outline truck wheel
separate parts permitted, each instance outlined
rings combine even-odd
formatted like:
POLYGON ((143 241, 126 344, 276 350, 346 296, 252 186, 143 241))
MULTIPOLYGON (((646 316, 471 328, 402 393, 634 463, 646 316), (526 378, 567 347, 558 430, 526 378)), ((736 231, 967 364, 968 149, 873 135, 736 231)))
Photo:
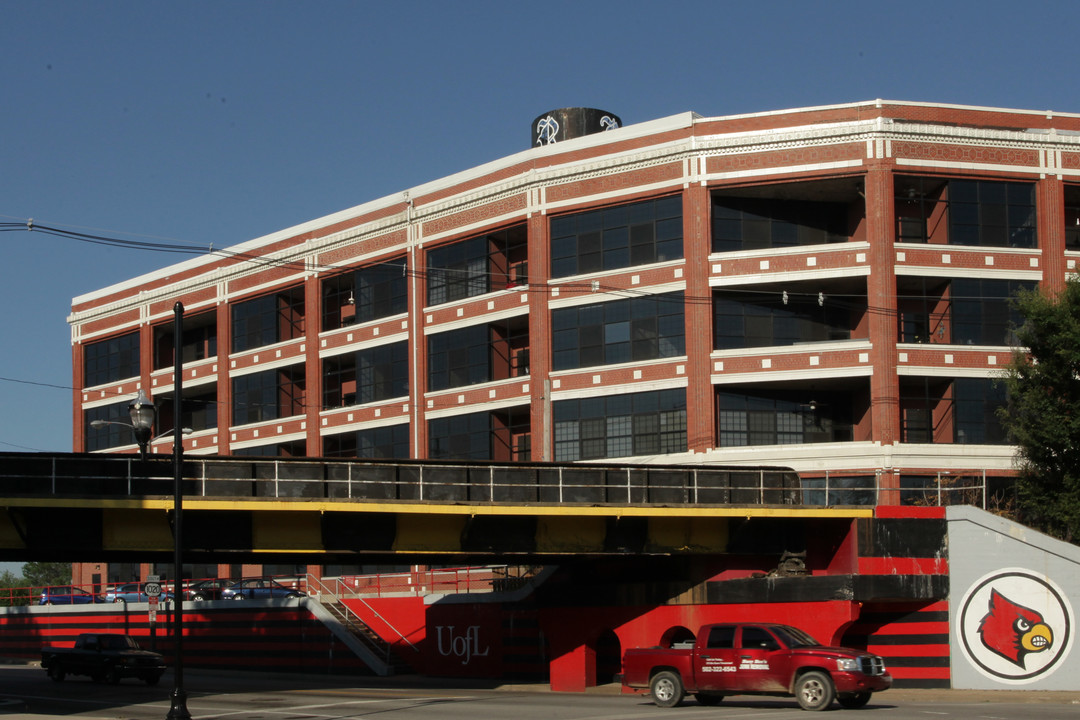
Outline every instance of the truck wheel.
POLYGON ((62 665, 58 663, 54 663, 48 670, 48 676, 53 680, 57 682, 61 682, 65 679, 66 675, 65 671, 62 665))
POLYGON ((149 686, 154 686, 158 684, 161 676, 156 674, 152 675, 148 675, 143 678, 144 682, 149 686))
POLYGON ((837 701, 843 708, 850 709, 856 709, 864 707, 868 703, 871 698, 872 693, 868 691, 846 694, 841 694, 837 696, 837 701))
POLYGON ((697 693, 694 697, 701 706, 715 706, 720 704, 723 699, 723 695, 708 693, 697 693))
POLYGON ((835 696, 835 689, 830 677, 825 673, 818 671, 810 671, 799 677, 795 686, 795 694, 800 707, 805 710, 817 711, 829 708, 835 696))
POLYGON ((105 679, 106 682, 114 685, 119 683, 121 679, 120 673, 117 667, 114 666, 109 668, 106 672, 105 679))
POLYGON ((650 691, 655 705, 666 708, 678 706, 683 700, 685 693, 683 684, 678 674, 671 671, 660 671, 650 681, 650 691))

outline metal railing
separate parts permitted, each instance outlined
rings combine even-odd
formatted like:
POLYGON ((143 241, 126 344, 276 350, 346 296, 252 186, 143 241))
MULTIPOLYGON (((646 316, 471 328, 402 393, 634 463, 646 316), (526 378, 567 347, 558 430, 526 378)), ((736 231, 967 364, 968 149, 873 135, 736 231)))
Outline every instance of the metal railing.
MULTIPOLYGON (((518 504, 649 505, 728 505, 865 506, 881 504, 882 472, 847 472, 799 473, 784 467, 641 465, 554 463, 498 463, 400 460, 272 459, 229 457, 186 458, 183 464, 184 496, 216 498, 319 499, 347 501, 368 501, 518 504)), ((0 453, 0 497, 171 497, 173 479, 171 459, 151 457, 142 461, 136 455, 0 453)), ((986 508, 999 504, 1011 491, 1012 479, 999 474, 991 476, 984 470, 891 471, 888 491, 898 491, 901 505, 970 504, 986 508)))
POLYGON ((307 581, 309 595, 321 602, 334 608, 336 616, 353 634, 381 659, 388 663, 392 662, 392 645, 385 641, 365 623, 361 617, 339 600, 343 597, 358 598, 370 612, 391 630, 404 644, 415 652, 419 652, 418 648, 399 630, 358 595, 354 593, 338 578, 321 579, 308 574, 307 581))
MULTIPOLYGON (((388 501, 639 505, 644 504, 675 505, 690 504, 803 505, 799 475, 789 468, 593 464, 441 462, 437 461, 378 461, 307 459, 188 458, 182 464, 184 496, 203 497, 388 501)), ((144 497, 172 495, 172 460, 152 457, 145 460, 130 455, 0 453, 0 496, 144 497)))

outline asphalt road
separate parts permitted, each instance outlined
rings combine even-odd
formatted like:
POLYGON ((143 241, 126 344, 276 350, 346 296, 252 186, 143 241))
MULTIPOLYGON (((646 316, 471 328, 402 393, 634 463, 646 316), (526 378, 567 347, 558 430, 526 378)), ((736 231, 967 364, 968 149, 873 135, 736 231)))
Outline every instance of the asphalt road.
MULTIPOLYGON (((678 709, 659 709, 643 696, 621 695, 617 687, 595 688, 584 694, 552 693, 543 686, 488 686, 441 681, 423 681, 412 678, 355 680, 240 673, 210 673, 189 670, 185 675, 188 709, 195 720, 324 720, 371 718, 375 720, 626 720, 653 718, 680 720, 768 718, 774 720, 814 717, 800 710, 793 699, 740 697, 726 698, 720 707, 705 708, 690 699, 678 709)), ((123 720, 163 720, 169 709, 173 677, 168 673, 156 688, 130 679, 116 685, 98 684, 82 678, 69 678, 60 684, 47 679, 44 672, 32 665, 0 665, 0 715, 47 720, 51 717, 123 720)), ((835 704, 833 712, 866 716, 872 720, 900 719, 1028 720, 1036 713, 1040 720, 1074 720, 1080 716, 1080 693, 1052 693, 891 690, 876 696, 862 711, 839 710, 835 704)))

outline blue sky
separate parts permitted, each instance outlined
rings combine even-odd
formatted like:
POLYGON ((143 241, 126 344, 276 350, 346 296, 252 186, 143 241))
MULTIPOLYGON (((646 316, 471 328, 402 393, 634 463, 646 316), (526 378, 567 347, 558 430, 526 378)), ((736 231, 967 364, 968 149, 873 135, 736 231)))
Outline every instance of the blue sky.
MULTIPOLYGON (((37 223, 131 239, 227 246, 390 194, 528 148, 528 123, 547 109, 582 105, 613 111, 629 124, 689 111, 714 116, 885 98, 1080 113, 1074 57, 1080 5, 1074 2, 796 2, 467 2, 301 2, 255 1, 206 2, 3 0, 0 9, 0 223, 37 223)), ((69 451, 71 435, 70 298, 182 260, 186 257, 85 244, 32 231, 0 232, 3 347, 0 353, 0 451, 69 451)))

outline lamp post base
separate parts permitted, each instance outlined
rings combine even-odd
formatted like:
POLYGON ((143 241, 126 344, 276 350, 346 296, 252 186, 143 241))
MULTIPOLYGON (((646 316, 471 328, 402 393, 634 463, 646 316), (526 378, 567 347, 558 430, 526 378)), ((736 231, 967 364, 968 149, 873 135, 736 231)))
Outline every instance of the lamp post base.
POLYGON ((191 720, 191 715, 187 708, 186 704, 187 694, 183 689, 174 689, 170 697, 171 701, 171 706, 166 718, 169 720, 191 720))

